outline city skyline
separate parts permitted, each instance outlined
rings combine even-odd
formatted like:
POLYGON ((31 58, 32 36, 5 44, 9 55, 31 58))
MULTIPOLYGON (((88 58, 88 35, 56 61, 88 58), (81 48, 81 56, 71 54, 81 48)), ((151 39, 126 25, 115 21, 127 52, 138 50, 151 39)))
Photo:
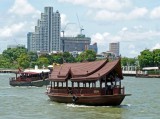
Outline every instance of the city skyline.
POLYGON ((88 37, 92 38, 91 44, 97 41, 98 48, 98 52, 104 52, 109 50, 109 43, 114 42, 120 42, 120 52, 121 56, 132 57, 139 55, 139 53, 145 49, 151 49, 160 48, 160 44, 159 40, 160 36, 160 22, 159 24, 160 16, 160 1, 156 0, 155 1, 137 0, 84 0, 80 1, 74 0, 38 0, 0 0, 0 12, 1 16, 0 21, 0 53, 7 48, 7 45, 23 44, 27 46, 27 33, 31 31, 32 32, 34 31, 34 27, 37 23, 37 19, 39 19, 41 11, 42 13, 45 6, 50 6, 54 8, 55 13, 57 9, 60 12, 62 21, 61 22, 61 30, 65 30, 65 36, 75 36, 80 33, 80 29, 82 28, 85 30, 81 31, 88 37))

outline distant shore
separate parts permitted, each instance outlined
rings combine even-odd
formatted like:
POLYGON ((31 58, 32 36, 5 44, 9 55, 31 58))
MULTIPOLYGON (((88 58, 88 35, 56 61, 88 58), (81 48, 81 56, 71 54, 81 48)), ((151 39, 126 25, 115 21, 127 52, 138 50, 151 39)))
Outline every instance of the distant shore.
POLYGON ((0 73, 17 73, 19 71, 16 69, 0 69, 0 73))

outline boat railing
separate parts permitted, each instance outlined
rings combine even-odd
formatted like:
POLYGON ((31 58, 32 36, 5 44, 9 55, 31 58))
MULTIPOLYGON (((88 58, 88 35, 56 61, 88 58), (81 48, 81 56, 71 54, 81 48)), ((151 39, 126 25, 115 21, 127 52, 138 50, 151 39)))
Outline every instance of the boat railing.
POLYGON ((50 92, 54 93, 65 94, 76 94, 80 95, 84 94, 85 95, 90 94, 97 95, 95 94, 100 94, 101 92, 100 88, 83 88, 85 87, 78 88, 74 88, 68 87, 70 88, 62 87, 56 87, 52 88, 50 92))
POLYGON ((73 94, 80 94, 80 95, 84 94, 85 95, 90 94, 95 95, 100 94, 100 88, 74 88, 73 90, 73 94))
POLYGON ((63 94, 65 94, 63 93, 68 94, 68 92, 67 88, 61 87, 54 87, 50 89, 50 92, 53 93, 57 93, 61 94, 62 93, 63 94))
POLYGON ((81 87, 77 88, 73 87, 75 88, 67 87, 69 88, 63 87, 55 87, 51 88, 50 92, 60 94, 71 94, 86 95, 90 94, 93 95, 100 95, 98 94, 105 95, 111 95, 124 94, 125 92, 124 87, 115 87, 112 89, 107 89, 107 91, 104 87, 103 89, 97 88, 91 88, 81 87))
POLYGON ((113 90, 113 94, 124 94, 125 92, 124 91, 124 87, 114 87, 113 90))

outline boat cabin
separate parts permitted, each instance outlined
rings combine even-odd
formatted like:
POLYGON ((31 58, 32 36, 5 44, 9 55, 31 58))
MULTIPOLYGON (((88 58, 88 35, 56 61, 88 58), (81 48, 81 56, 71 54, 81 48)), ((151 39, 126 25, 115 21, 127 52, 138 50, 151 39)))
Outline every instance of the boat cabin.
POLYGON ((78 96, 97 95, 109 95, 124 94, 124 87, 121 86, 121 81, 123 78, 120 62, 120 59, 110 62, 107 60, 102 60, 93 62, 77 63, 66 63, 62 65, 54 66, 54 68, 50 76, 49 77, 50 82, 51 80, 51 85, 49 89, 48 93, 52 93, 58 95, 69 95, 67 94, 73 95, 73 94, 78 96))

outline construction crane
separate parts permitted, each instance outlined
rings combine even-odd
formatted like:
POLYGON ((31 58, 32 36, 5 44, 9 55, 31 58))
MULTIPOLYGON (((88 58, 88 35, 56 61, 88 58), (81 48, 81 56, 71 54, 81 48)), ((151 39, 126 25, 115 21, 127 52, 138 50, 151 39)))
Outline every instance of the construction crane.
POLYGON ((74 23, 67 23, 64 28, 61 32, 63 33, 63 37, 64 37, 65 29, 66 29, 68 25, 72 24, 76 24, 74 23))
POLYGON ((80 35, 82 35, 82 31, 84 30, 82 25, 80 23, 78 15, 76 14, 79 26, 80 30, 80 35))

